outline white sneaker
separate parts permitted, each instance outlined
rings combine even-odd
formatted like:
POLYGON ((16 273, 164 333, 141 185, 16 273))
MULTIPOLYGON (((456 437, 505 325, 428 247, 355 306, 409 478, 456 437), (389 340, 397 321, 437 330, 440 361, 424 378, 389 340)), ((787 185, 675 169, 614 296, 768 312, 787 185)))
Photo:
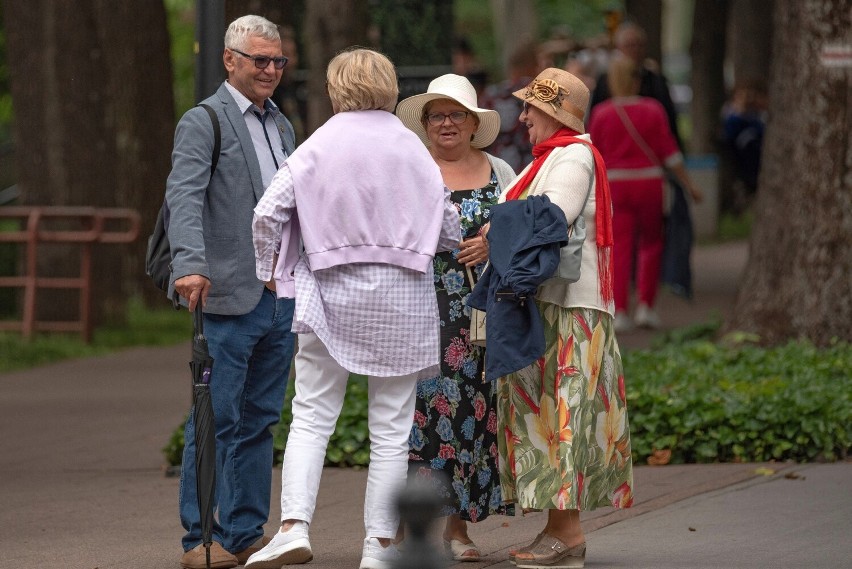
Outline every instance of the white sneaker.
POLYGON ((644 304, 639 304, 635 312, 634 317, 635 324, 640 327, 655 329, 659 329, 661 326, 661 320, 654 310, 644 304))
POLYGON ((616 333, 630 332, 634 328, 634 324, 629 315, 624 312, 620 311, 616 313, 614 321, 614 329, 616 333))
POLYGON ((399 552, 393 542, 386 548, 381 546, 378 538, 366 538, 364 542, 362 558, 358 569, 390 569, 395 561, 400 557, 399 552))
POLYGON ((299 520, 288 532, 277 532, 270 542, 261 549, 250 556, 244 565, 248 569, 279 569, 285 565, 306 563, 312 560, 313 556, 308 534, 308 523, 299 520))

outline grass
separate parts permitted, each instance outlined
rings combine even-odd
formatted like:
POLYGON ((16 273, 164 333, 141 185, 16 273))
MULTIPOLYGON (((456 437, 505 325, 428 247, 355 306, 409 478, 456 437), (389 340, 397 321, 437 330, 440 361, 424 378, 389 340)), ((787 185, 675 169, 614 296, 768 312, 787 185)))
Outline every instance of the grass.
POLYGON ((134 299, 128 303, 128 324, 123 327, 107 327, 95 329, 92 344, 85 344, 78 335, 58 334, 38 334, 30 341, 25 341, 19 333, 8 332, 0 333, 0 373, 33 367, 67 359, 101 355, 125 348, 137 346, 166 346, 191 339, 192 330, 191 319, 185 311, 175 311, 170 308, 165 308, 152 310, 144 306, 140 300, 134 299))

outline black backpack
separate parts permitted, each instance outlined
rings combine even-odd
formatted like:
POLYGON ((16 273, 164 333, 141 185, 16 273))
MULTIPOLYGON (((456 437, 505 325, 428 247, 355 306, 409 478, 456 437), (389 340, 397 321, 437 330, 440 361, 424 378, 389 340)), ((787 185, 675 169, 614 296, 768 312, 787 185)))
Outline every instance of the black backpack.
MULTIPOLYGON (((165 199, 158 214, 153 231, 148 239, 148 243, 145 262, 146 273, 158 288, 164 291, 168 290, 172 272, 170 246, 167 233, 169 221, 169 211, 165 199)), ((214 110, 206 104, 197 105, 203 107, 209 115, 212 123, 214 134, 214 146, 211 165, 211 178, 216 169, 221 147, 221 134, 218 118, 214 110)), ((177 309, 177 293, 175 293, 174 304, 177 309)))

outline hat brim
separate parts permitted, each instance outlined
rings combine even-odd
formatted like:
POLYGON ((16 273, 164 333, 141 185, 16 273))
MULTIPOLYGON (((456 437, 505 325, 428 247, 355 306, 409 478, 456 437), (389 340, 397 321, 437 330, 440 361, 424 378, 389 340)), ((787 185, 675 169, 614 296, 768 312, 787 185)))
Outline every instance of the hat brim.
POLYGON ((528 104, 537 108, 558 122, 580 133, 585 133, 585 126, 584 121, 561 109, 559 113, 555 112, 554 108, 534 97, 525 98, 525 93, 529 92, 525 87, 512 93, 515 97, 528 104))
POLYGON ((490 145, 496 138, 500 130, 500 121, 499 114, 494 110, 472 107, 450 95, 441 93, 424 93, 406 98, 397 105, 396 114, 407 128, 415 132, 427 147, 431 145, 421 120, 424 106, 431 101, 439 99, 447 99, 453 101, 477 115, 479 119, 479 126, 473 137, 470 145, 476 148, 484 148, 490 145))

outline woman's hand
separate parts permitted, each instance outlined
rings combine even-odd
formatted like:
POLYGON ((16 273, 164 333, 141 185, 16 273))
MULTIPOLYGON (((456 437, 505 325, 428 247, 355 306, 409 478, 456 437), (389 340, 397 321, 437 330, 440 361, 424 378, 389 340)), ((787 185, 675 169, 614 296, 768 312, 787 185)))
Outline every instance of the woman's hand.
POLYGON ((687 188, 690 195, 695 203, 699 203, 703 201, 704 195, 702 190, 694 184, 690 184, 687 188))
POLYGON ((488 258, 489 247, 485 235, 481 233, 475 236, 465 239, 459 245, 460 251, 457 258, 459 262, 469 267, 485 262, 488 258))

